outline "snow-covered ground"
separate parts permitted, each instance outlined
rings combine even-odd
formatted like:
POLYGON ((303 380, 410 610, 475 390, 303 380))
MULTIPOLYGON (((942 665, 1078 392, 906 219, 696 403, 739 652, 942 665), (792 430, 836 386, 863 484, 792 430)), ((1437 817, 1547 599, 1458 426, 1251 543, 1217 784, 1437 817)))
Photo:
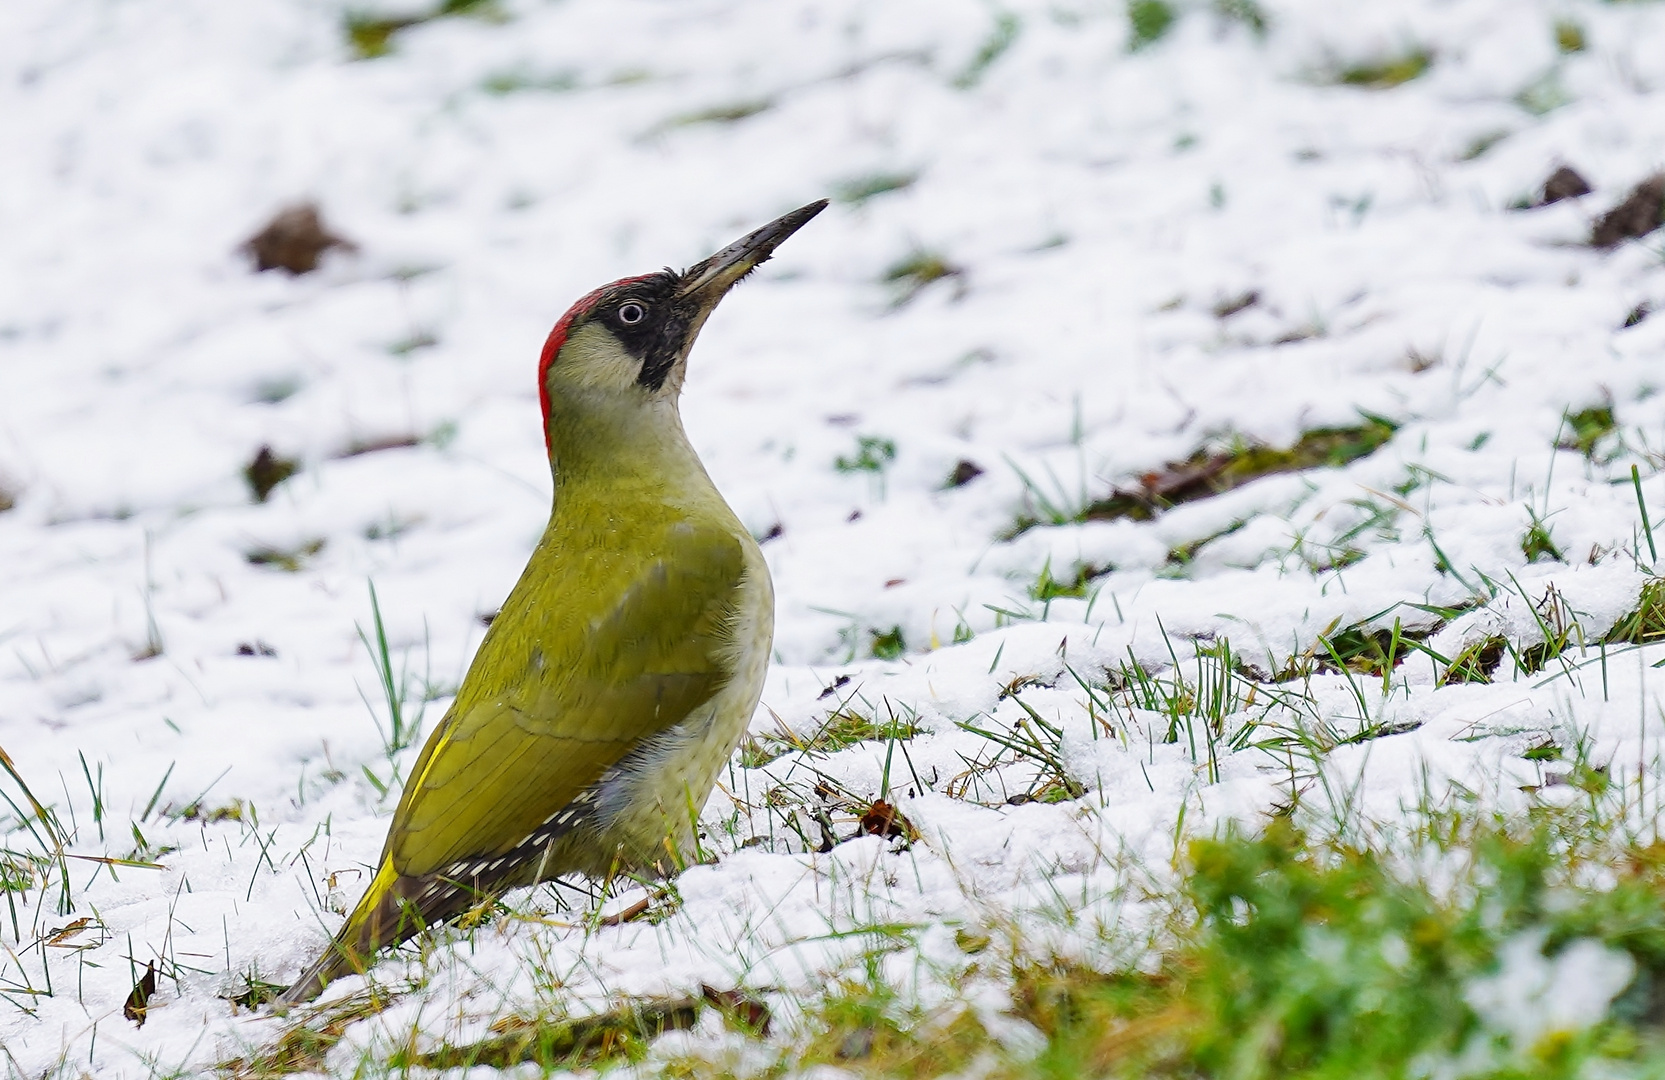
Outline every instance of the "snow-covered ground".
MULTIPOLYGON (((0 514, 0 745, 82 854, 157 862, 152 870, 71 859, 72 893, 15 890, 0 920, 0 1034, 11 1075, 137 1075, 202 1068, 273 1036, 277 1023, 228 1004, 249 974, 284 983, 313 955, 361 887, 397 793, 377 789, 416 752, 384 753, 386 712, 369 651, 369 581, 431 727, 544 524, 549 488, 532 373, 544 334, 573 298, 616 277, 690 263, 779 213, 828 194, 836 203, 723 304, 695 350, 682 409, 695 446, 770 560, 778 595, 777 656, 753 730, 813 736, 836 708, 924 728, 916 738, 730 768, 704 817, 716 862, 684 872, 669 919, 599 929, 503 918, 430 963, 426 986, 350 1032, 332 1062, 425 1016, 432 1037, 460 1038, 543 993, 573 1004, 712 984, 811 988, 859 950, 863 925, 917 923, 917 950, 893 954, 897 975, 965 966, 954 928, 1013 916, 1061 952, 1093 949, 1128 857, 1165 864, 1181 817, 1192 830, 1289 799, 1292 767, 1255 748, 1209 753, 1150 713, 1102 715, 1084 688, 1121 662, 1193 678, 1196 644, 1230 646, 1267 677, 1334 628, 1483 599, 1427 642, 1445 657, 1496 633, 1525 649, 1542 638, 1530 608, 1568 612, 1592 642, 1634 605, 1652 559, 1630 466, 1655 522, 1665 519, 1665 311, 1665 265, 1660 234, 1604 251, 1586 245, 1593 219, 1665 163, 1665 5, 1545 0, 1272 0, 1266 34, 1203 3, 1184 4, 1165 38, 1135 51, 1120 1, 525 0, 400 31, 387 57, 354 60, 339 0, 59 0, 0 5, 0 484, 17 504, 0 514), (1286 447, 1310 429, 1358 424, 1361 410, 1401 425, 1385 447, 1345 467, 1270 478, 1147 520, 1041 525, 1006 540, 1020 515, 1083 504, 1232 435, 1286 447), (306 276, 253 272, 238 246, 281 207, 310 198, 355 246, 306 276), (1022 762, 967 774, 996 744, 959 724, 1007 732, 1029 709, 1063 731, 1058 753, 1084 797, 1012 804, 1036 775, 1022 762), (876 836, 811 851, 815 769, 846 790, 830 809, 840 838, 884 784, 923 838, 899 855, 876 836), (1421 52, 1425 75, 1388 90, 1337 84, 1340 72, 1421 52), (1566 448, 1565 414, 1609 404, 1619 427, 1587 456, 1566 448), (241 473, 264 444, 301 469, 256 504, 241 473), (1590 180, 1591 195, 1520 211, 1561 163, 1590 180), (886 271, 920 253, 953 271, 907 299, 886 271), (163 976, 142 1029, 121 1015, 137 973, 157 959, 163 976), (1066 582, 1092 571, 1088 597, 1037 600, 1041 573, 1066 582), (1565 561, 1522 553, 1536 515, 1565 561), (984 471, 962 487, 945 483, 961 460, 984 471), (1176 562, 1169 552, 1244 523, 1176 562), (293 552, 295 571, 250 553, 293 552), (388 438, 416 445, 347 455, 388 438)), ((1388 815, 1431 774, 1503 794, 1544 779, 1521 751, 1550 735, 1633 772, 1665 735, 1652 649, 1577 670, 1443 686, 1425 655, 1355 690, 1337 674, 1295 683, 1313 725, 1408 731, 1335 749, 1330 767, 1362 776, 1366 809, 1388 815)), ((516 898, 523 910, 555 910, 545 891, 516 898)), ((40 850, 13 818, 7 848, 40 850)))

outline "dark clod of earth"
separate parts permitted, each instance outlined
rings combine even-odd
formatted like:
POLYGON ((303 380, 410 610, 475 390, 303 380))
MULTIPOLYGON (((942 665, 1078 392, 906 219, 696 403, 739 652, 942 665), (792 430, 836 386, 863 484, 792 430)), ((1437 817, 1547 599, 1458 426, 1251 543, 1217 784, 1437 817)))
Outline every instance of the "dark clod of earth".
POLYGON ((1545 206, 1567 199, 1578 198, 1590 193, 1592 189, 1584 178, 1572 168, 1564 165, 1557 168, 1544 183, 1538 205, 1545 206))
POLYGON ((242 471, 255 502, 264 504, 273 489, 299 471, 299 461, 275 455, 270 445, 262 445, 254 458, 242 471))
POLYGON ((818 696, 818 700, 823 700, 835 693, 837 690, 848 684, 851 680, 851 676, 842 674, 836 677, 834 681, 826 686, 818 696))
POLYGON ((968 460, 963 459, 958 461, 950 473, 946 486, 950 488, 957 488, 963 486, 984 473, 983 468, 968 460))
POLYGON ((273 269, 282 269, 293 275, 306 274, 316 269, 323 253, 333 247, 355 252, 357 246, 350 241, 329 231, 323 223, 317 205, 303 202, 280 210, 262 229, 243 244, 241 250, 253 257, 256 270, 262 272, 273 269))
POLYGON ((904 837, 912 840, 917 834, 911 825, 895 806, 883 800, 875 800, 859 820, 862 833, 889 838, 904 837))
POLYGON ((146 1021, 149 1003, 156 991, 157 983, 155 961, 149 961, 144 975, 139 978, 123 1006, 123 1014, 125 1018, 135 1023, 136 1027, 142 1027, 146 1021))
POLYGON ((1590 244, 1599 248, 1612 248, 1627 239, 1643 237, 1665 223, 1665 173, 1660 173, 1649 177, 1638 184, 1622 202, 1597 220, 1592 230, 1590 244))

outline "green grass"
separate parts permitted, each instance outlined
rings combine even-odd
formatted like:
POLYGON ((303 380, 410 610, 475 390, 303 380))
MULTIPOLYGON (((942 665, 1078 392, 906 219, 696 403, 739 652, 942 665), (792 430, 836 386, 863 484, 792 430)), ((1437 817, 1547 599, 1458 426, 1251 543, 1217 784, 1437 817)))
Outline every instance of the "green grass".
POLYGON ((968 759, 961 755, 967 767, 959 776, 959 797, 991 804, 1054 803, 1080 798, 1086 791, 1085 785, 1071 773, 1063 758, 1063 731, 1021 700, 1015 690, 1009 695, 1026 715, 1007 725, 990 716, 980 716, 957 723, 958 728, 989 741, 994 750, 968 759), (995 775, 997 767, 1005 763, 1022 763, 1031 775, 1021 791, 1010 790, 1003 775, 995 775))
POLYGON ((1514 103, 1533 116, 1543 116, 1572 102, 1573 98, 1563 82, 1557 68, 1551 68, 1523 88, 1513 97, 1514 103))
POLYGON ((1575 881, 1584 861, 1578 816, 1545 810, 1534 818, 1514 822, 1454 813, 1428 818, 1422 851, 1456 855, 1457 889, 1417 877, 1382 848, 1313 836, 1283 818, 1272 821, 1258 836, 1234 832, 1191 843, 1180 920, 1189 925, 1154 973, 1098 972, 1060 964, 1025 972, 1018 978, 1019 1013, 1047 1034, 1047 1049, 1013 1076, 1188 1077, 1393 1077, 1422 1075, 1419 1063, 1462 1058, 1488 1063, 1465 1075, 1508 1078, 1580 1076, 1598 1064, 1641 1063, 1663 1048, 1651 1026, 1623 1018, 1646 997, 1621 998, 1608 1018, 1588 1030, 1549 1034, 1531 1047, 1510 1047, 1473 1004, 1475 986, 1496 975, 1501 952, 1516 935, 1540 932, 1551 956, 1577 940, 1623 950, 1652 971, 1665 955, 1665 903, 1657 857, 1642 845, 1626 853, 1631 867, 1612 890, 1575 881))
POLYGON ((1523 535, 1520 544, 1522 553, 1529 563, 1546 559, 1551 561, 1566 562, 1563 552, 1554 542, 1549 526, 1529 507, 1530 526, 1523 535))
POLYGON ((1618 620, 1606 636, 1606 642, 1642 645, 1665 640, 1665 579, 1656 578, 1647 582, 1642 588, 1635 608, 1618 620))
POLYGON ((1390 626, 1382 626, 1379 621, 1391 612, 1385 611, 1365 620, 1320 634, 1312 646, 1291 658, 1277 677, 1277 681, 1289 681, 1307 677, 1316 672, 1348 672, 1375 677, 1385 677, 1413 654, 1427 651, 1419 644, 1443 626, 1443 620, 1407 628, 1397 616, 1390 626))
POLYGON ((918 1078, 974 1073, 997 1080, 1268 1078, 1311 1080, 1458 1075, 1495 1080, 1657 1076, 1665 1051, 1654 988, 1665 969, 1665 840, 1621 828, 1627 797, 1594 768, 1565 770, 1559 754, 1542 753, 1541 767, 1562 769, 1579 798, 1504 815, 1484 811, 1460 788, 1438 804, 1427 797, 1395 826, 1327 825, 1301 811, 1181 841, 1154 927, 1133 920, 1106 928, 1095 955, 1143 956, 1139 964, 1088 963, 1052 953, 1036 925, 962 926, 953 937, 965 963, 940 974, 945 986, 927 1006, 885 960, 918 948, 917 927, 895 923, 853 932, 863 950, 820 986, 792 991, 692 990, 687 997, 631 1001, 593 1016, 505 1016, 482 1041, 391 1062, 442 1067, 534 1061, 546 1069, 634 1060, 639 1075, 692 1080, 736 1076, 736 1049, 655 1051, 653 1032, 691 1024, 700 1010, 721 1002, 745 1002, 740 1023, 730 1003, 724 1022, 745 1047, 746 1075, 781 1078, 828 1065, 845 1076, 918 1078), (1546 969, 1572 955, 1601 957, 1611 1004, 1588 1022, 1538 1031, 1519 1044, 1497 988, 1530 977, 1507 965, 1532 957, 1546 969), (1039 1043, 1001 1043, 959 996, 972 981, 1001 985, 1012 1015, 1032 1026, 1039 1043))
POLYGON ((869 631, 869 647, 870 655, 877 659, 894 661, 901 658, 905 653, 907 648, 903 632, 900 626, 893 626, 889 629, 882 631, 874 629, 869 631))
POLYGON ((400 31, 442 18, 466 15, 492 17, 496 15, 495 0, 443 0, 427 12, 401 17, 386 17, 351 10, 343 17, 343 30, 347 43, 358 59, 371 59, 387 55, 392 52, 395 37, 400 31))
POLYGON ((729 125, 745 120, 769 110, 775 103, 769 99, 749 99, 715 105, 678 114, 665 121, 661 126, 666 129, 705 125, 729 125))
POLYGON ((834 459, 833 468, 841 474, 868 474, 870 493, 876 498, 882 500, 886 497, 886 483, 887 473, 897 456, 897 445, 892 438, 874 435, 857 435, 853 452, 839 455, 834 459))
POLYGON ((1177 13, 1174 7, 1165 0, 1130 0, 1127 9, 1130 35, 1129 51, 1140 51, 1160 41, 1171 29, 1177 18, 1177 13))
POLYGON ((1166 564, 1171 567, 1184 567, 1194 562, 1204 547, 1216 540, 1229 536, 1243 529, 1249 523, 1245 518, 1231 522, 1222 528, 1202 537, 1176 545, 1167 552, 1166 564))
MULTIPOLYGON (((1467 162, 1479 159, 1512 134, 1511 130, 1499 128, 1486 131, 1474 137, 1458 156, 1458 160, 1467 162)), ((1435 366, 1440 360, 1437 356, 1427 357, 1413 349, 1408 356, 1413 370, 1419 372, 1435 366)))
POLYGON ((1467 645, 1454 656, 1440 678, 1441 685, 1450 685, 1462 683, 1491 683, 1511 645, 1504 637, 1492 636, 1475 641, 1467 645))
POLYGON ((347 41, 358 59, 370 59, 388 55, 392 50, 392 39, 397 32, 427 20, 419 17, 397 18, 378 17, 357 13, 349 13, 344 17, 343 28, 347 41))
POLYGON ((560 93, 576 89, 582 84, 578 74, 570 70, 561 70, 540 74, 533 74, 521 69, 508 69, 488 75, 481 83, 481 90, 493 96, 504 96, 515 93, 528 92, 560 93))
POLYGON ((1028 587, 1029 599, 1045 604, 1060 598, 1085 598, 1089 595, 1090 581, 1106 572, 1100 568, 1086 564, 1077 565, 1072 574, 1062 579, 1055 577, 1052 572, 1050 560, 1047 560, 1035 582, 1028 587))
POLYGON ((918 174, 910 172, 876 172, 849 178, 834 184, 832 188, 833 196, 836 200, 847 205, 860 205, 879 195, 905 190, 918 181, 918 174))
POLYGON ((842 474, 863 472, 881 475, 895 459, 897 450, 894 440, 885 437, 858 435, 854 453, 836 456, 834 469, 842 474))
MULTIPOLYGON (((388 638, 375 587, 372 580, 368 585, 372 619, 372 635, 355 625, 359 639, 369 653, 376 676, 388 722, 385 731, 377 720, 384 747, 384 753, 390 760, 399 752, 413 745, 421 736, 422 722, 428 697, 420 694, 414 716, 407 711, 411 679, 408 649, 396 675, 392 662, 388 638)), ((376 710, 361 690, 361 697, 375 719, 376 710)))
POLYGON ((1564 414, 1562 428, 1556 444, 1558 449, 1577 451, 1588 460, 1595 461, 1603 443, 1617 432, 1617 421, 1611 405, 1604 404, 1583 409, 1576 412, 1569 411, 1564 414))
POLYGON ((1434 59, 1432 52, 1423 48, 1412 48, 1400 54, 1344 67, 1335 72, 1334 79, 1338 84, 1369 89, 1389 89, 1417 79, 1426 73, 1434 59))
POLYGON ((1365 423, 1351 427, 1308 430, 1292 447, 1274 447, 1239 439, 1218 451, 1200 450, 1183 462, 1170 464, 1161 472, 1144 479, 1138 489, 1119 490, 1088 505, 1082 512, 1082 520, 1150 520, 1171 507, 1220 494, 1264 477, 1321 467, 1336 468, 1374 453, 1391 439, 1397 425, 1379 417, 1367 417, 1365 423))
POLYGON ((989 33, 966 66, 951 82, 956 89, 966 90, 975 87, 992 67, 1016 42, 1023 27, 1018 17, 1010 12, 998 12, 989 33))
POLYGON ((254 1049, 246 1054, 220 1062, 216 1070, 228 1080, 259 1080, 321 1070, 327 1054, 343 1037, 349 1026, 385 1010, 394 998, 390 993, 373 986, 344 999, 306 1009, 299 1018, 268 1045, 254 1049))
POLYGON ((1563 18, 1556 21, 1553 27, 1553 37, 1558 51, 1563 54, 1571 54, 1584 51, 1587 47, 1587 39, 1583 27, 1575 21, 1563 18))
POLYGON ((697 1023, 704 1002, 697 997, 632 1002, 605 1013, 574 1019, 542 1017, 505 1017, 493 1023, 494 1035, 462 1046, 445 1045, 423 1053, 397 1052, 390 1062, 397 1068, 413 1066, 426 1069, 464 1069, 479 1066, 503 1070, 522 1063, 532 1063, 544 1069, 570 1069, 621 1061, 638 1061, 645 1055, 648 1042, 667 1031, 687 1029, 697 1023))
POLYGON ((845 750, 865 742, 881 742, 912 739, 924 730, 909 721, 893 717, 882 722, 846 705, 834 710, 814 733, 805 738, 785 728, 750 738, 740 749, 739 763, 746 768, 759 768, 789 753, 797 752, 812 757, 820 757, 845 750))
POLYGON ((933 283, 950 279, 962 279, 965 271, 947 260, 942 254, 923 249, 916 249, 893 263, 882 274, 881 281, 893 289, 892 306, 898 308, 906 305, 933 283))

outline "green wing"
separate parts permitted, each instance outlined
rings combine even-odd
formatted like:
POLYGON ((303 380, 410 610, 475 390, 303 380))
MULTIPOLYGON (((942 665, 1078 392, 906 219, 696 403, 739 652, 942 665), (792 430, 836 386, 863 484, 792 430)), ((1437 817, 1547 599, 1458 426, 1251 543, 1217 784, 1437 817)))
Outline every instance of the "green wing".
POLYGON ((542 545, 488 633, 449 714, 425 745, 398 807, 388 839, 388 851, 399 875, 418 876, 434 873, 460 859, 488 858, 510 851, 641 741, 679 722, 718 691, 731 675, 725 656, 745 561, 739 540, 724 532, 681 525, 671 528, 649 558, 602 550, 574 560, 578 566, 551 567, 544 556, 561 545, 542 545))

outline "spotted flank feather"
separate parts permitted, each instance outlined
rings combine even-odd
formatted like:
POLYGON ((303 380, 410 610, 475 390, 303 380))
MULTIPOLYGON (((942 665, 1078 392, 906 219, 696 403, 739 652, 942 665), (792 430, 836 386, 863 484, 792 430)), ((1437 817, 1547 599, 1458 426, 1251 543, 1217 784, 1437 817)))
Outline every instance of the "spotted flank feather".
POLYGON ((282 1008, 315 998, 330 981, 365 971, 378 948, 407 940, 428 926, 443 923, 492 900, 509 887, 547 879, 551 852, 561 839, 592 820, 599 802, 598 789, 590 787, 549 817, 513 849, 498 855, 457 860, 434 873, 417 876, 399 876, 387 859, 358 906, 320 958, 276 1002, 282 1008))

